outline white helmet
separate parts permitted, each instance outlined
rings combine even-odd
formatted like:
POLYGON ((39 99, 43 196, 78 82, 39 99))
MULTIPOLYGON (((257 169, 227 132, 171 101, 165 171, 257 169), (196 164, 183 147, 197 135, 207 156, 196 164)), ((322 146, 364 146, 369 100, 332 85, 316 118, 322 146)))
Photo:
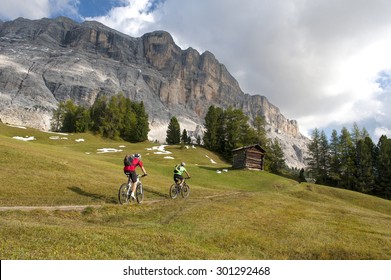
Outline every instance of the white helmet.
POLYGON ((186 165, 185 162, 181 162, 181 164, 180 165, 184 167, 186 165))

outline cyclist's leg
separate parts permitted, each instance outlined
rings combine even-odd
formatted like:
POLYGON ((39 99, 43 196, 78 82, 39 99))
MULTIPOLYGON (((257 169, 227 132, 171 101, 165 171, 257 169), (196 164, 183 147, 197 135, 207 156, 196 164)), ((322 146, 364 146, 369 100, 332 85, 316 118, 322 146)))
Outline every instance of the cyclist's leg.
POLYGON ((174 180, 175 184, 179 185, 181 182, 181 176, 178 174, 174 174, 174 180))
POLYGON ((174 183, 177 184, 178 184, 178 174, 174 174, 174 183))
POLYGON ((135 195, 135 191, 137 186, 137 175, 135 171, 131 171, 133 172, 130 172, 130 176, 132 184, 132 191, 131 195, 134 199, 135 195))
POLYGON ((128 178, 126 190, 127 190, 127 194, 130 195, 131 193, 131 187, 132 183, 129 171, 124 171, 124 173, 128 178))
POLYGON ((184 180, 184 179, 182 175, 179 175, 178 177, 180 181, 179 184, 182 188, 184 180))

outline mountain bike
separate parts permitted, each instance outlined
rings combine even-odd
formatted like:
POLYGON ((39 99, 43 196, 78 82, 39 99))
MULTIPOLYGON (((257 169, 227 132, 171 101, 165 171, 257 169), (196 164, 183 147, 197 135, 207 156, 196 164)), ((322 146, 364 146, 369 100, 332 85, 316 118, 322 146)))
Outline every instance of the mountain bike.
MULTIPOLYGON (((122 204, 128 204, 134 199, 131 197, 132 187, 132 181, 129 173, 124 174, 128 177, 128 182, 121 185, 119 189, 118 194, 119 203, 122 204)), ((142 203, 144 196, 143 186, 141 181, 140 178, 145 176, 147 175, 142 175, 138 174, 137 177, 137 183, 135 192, 135 196, 138 203, 142 203)))
POLYGON ((174 199, 178 196, 179 192, 183 198, 187 198, 189 196, 190 192, 190 186, 186 183, 186 179, 191 179, 189 178, 184 178, 183 181, 182 185, 180 184, 175 183, 171 185, 170 190, 170 196, 173 200, 174 199))

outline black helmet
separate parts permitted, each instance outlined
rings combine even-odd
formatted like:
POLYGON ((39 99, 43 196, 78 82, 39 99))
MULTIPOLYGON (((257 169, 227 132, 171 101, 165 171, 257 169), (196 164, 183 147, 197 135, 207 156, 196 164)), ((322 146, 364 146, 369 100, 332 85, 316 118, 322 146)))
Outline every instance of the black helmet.
POLYGON ((134 157, 141 159, 141 154, 137 153, 133 155, 135 156, 134 157))

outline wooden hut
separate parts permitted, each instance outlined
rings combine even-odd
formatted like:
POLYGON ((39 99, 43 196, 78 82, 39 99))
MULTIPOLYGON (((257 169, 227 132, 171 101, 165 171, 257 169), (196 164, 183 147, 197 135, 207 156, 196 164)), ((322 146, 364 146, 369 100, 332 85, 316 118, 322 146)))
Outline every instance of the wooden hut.
POLYGON ((232 151, 233 155, 233 163, 232 167, 236 169, 252 169, 263 170, 264 168, 264 159, 266 152, 260 145, 256 144, 255 145, 247 146, 236 149, 232 151))

